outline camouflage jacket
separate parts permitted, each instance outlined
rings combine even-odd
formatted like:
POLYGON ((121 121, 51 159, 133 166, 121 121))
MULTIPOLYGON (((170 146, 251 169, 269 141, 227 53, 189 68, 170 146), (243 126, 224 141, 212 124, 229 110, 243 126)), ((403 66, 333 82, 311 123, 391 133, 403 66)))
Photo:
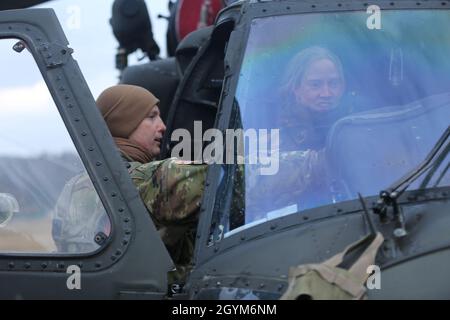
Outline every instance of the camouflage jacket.
POLYGON ((170 253, 172 258, 177 265, 185 265, 189 263, 193 253, 195 232, 198 220, 199 209, 204 189, 207 165, 203 164, 194 164, 173 158, 142 164, 138 162, 130 162, 129 172, 133 182, 137 188, 143 201, 159 232, 163 241, 170 253))
MULTIPOLYGON (((204 184, 207 165, 196 165, 171 158, 144 164, 137 162, 131 162, 128 171, 155 224, 161 235, 163 241, 171 254, 172 258, 177 265, 188 264, 193 252, 193 241, 204 184)), ((106 213, 88 175, 84 173, 74 177, 65 186, 57 202, 55 209, 53 221, 53 237, 59 252, 91 252, 99 247, 94 241, 95 236, 99 231, 109 235, 110 223, 106 213)))

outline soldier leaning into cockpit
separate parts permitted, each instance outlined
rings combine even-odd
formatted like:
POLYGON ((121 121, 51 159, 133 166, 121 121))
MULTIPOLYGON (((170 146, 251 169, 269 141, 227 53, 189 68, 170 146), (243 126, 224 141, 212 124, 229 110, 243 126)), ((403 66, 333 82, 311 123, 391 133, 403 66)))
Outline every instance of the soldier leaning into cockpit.
MULTIPOLYGON (((159 155, 162 138, 166 128, 160 116, 158 105, 159 101, 153 94, 141 87, 129 85, 116 85, 103 91, 97 99, 97 105, 111 133, 123 159, 128 162, 128 170, 134 184, 137 188, 177 268, 177 273, 172 273, 172 279, 183 278, 189 268, 194 248, 194 241, 198 218, 200 202, 203 192, 207 166, 203 164, 195 164, 173 158, 157 161, 153 160, 159 155)), ((83 174, 75 177, 66 185, 58 200, 53 223, 53 237, 60 252, 89 252, 94 250, 92 241, 93 235, 100 231, 108 235, 110 231, 110 224, 99 198, 95 196, 92 183, 87 175, 83 174), (86 223, 89 223, 90 228, 86 228, 86 223)))
POLYGON ((144 88, 128 85, 116 85, 103 91, 97 100, 97 105, 100 110, 122 156, 130 165, 129 172, 160 234, 174 261, 178 265, 185 265, 189 263, 193 252, 194 233, 196 228, 200 203, 203 191, 207 165, 189 164, 172 158, 159 161, 153 161, 160 153, 160 148, 166 127, 160 116, 158 105, 159 101, 156 97, 144 88))

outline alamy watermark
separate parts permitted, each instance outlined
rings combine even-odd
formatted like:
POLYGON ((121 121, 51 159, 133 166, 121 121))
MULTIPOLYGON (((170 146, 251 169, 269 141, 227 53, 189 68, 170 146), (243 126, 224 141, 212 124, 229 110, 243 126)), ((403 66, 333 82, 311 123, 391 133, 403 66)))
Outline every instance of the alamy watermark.
POLYGON ((375 5, 371 5, 367 7, 366 13, 371 15, 367 18, 366 24, 367 28, 371 30, 380 30, 381 28, 381 10, 379 6, 375 5))
POLYGON ((260 175, 274 175, 278 172, 279 166, 279 129, 248 129, 244 130, 240 129, 227 129, 223 132, 217 129, 213 128, 207 130, 202 134, 202 125, 201 121, 194 121, 194 137, 192 137, 190 132, 186 129, 178 129, 174 130, 171 136, 171 142, 178 142, 172 149, 171 156, 196 163, 223 164, 243 164, 258 165, 260 175))
POLYGON ((367 289, 372 290, 377 289, 377 290, 381 289, 381 271, 379 266, 375 265, 371 265, 367 268, 366 273, 369 274, 366 284, 367 289))
POLYGON ((70 274, 66 282, 66 285, 69 290, 81 290, 81 270, 79 266, 77 265, 71 265, 67 268, 66 273, 70 274))
POLYGON ((67 20, 66 21, 66 25, 69 30, 79 30, 81 27, 81 9, 79 6, 75 5, 71 5, 66 8, 66 12, 68 16, 67 20))

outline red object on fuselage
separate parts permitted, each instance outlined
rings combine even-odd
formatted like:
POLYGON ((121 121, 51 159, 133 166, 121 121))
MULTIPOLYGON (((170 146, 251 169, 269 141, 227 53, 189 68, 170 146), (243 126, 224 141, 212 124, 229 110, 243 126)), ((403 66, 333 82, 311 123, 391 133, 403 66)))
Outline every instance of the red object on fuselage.
POLYGON ((223 7, 223 4, 221 0, 179 0, 178 9, 176 15, 176 32, 177 40, 180 41, 189 33, 203 27, 213 24, 216 17, 219 12, 223 7))

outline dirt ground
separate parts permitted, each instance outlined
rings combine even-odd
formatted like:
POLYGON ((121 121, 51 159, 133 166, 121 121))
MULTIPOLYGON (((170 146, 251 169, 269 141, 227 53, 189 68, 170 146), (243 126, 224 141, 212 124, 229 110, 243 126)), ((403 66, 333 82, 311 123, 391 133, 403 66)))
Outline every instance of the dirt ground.
POLYGON ((52 225, 50 216, 40 219, 23 219, 11 220, 9 224, 6 227, 0 228, 0 252, 7 253, 15 252, 28 253, 50 253, 56 251, 56 247, 52 238, 52 225))

